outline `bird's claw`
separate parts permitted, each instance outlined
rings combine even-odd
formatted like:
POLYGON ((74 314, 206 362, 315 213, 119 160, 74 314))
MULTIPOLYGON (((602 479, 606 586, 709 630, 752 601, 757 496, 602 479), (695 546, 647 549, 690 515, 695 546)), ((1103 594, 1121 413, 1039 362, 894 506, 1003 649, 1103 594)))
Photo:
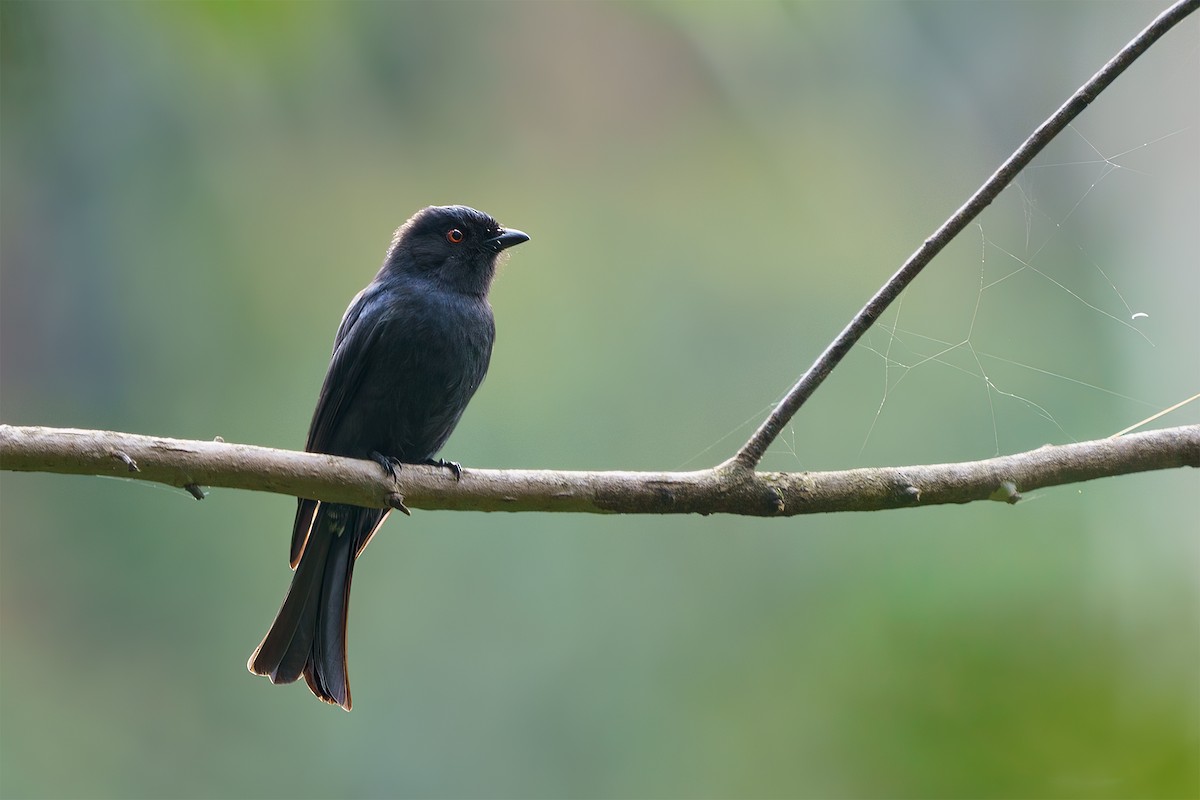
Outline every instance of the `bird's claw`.
POLYGON ((392 456, 387 456, 382 454, 377 451, 370 452, 370 458, 381 466, 389 477, 394 481, 398 480, 402 464, 400 460, 392 456))
POLYGON ((448 461, 440 459, 427 459, 424 463, 431 466, 448 469, 453 473, 456 482, 461 480, 462 472, 462 468, 460 463, 453 461, 448 461))

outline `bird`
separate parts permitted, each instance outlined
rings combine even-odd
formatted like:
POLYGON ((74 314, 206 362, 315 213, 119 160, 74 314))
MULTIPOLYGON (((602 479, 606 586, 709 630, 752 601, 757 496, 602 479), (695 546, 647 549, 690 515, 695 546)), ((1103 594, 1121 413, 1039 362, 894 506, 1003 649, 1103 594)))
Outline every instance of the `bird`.
MULTIPOLYGON (((375 461, 394 479, 403 464, 429 464, 450 469, 458 480, 462 475, 460 465, 436 458, 487 373, 495 336, 494 316, 487 296, 500 261, 507 249, 530 239, 523 231, 501 226, 492 216, 467 206, 426 206, 395 231, 382 265, 372 281, 352 299, 337 329, 333 351, 308 432, 306 451, 375 461)), ((352 706, 347 667, 346 639, 350 589, 354 563, 391 511, 298 498, 289 558, 294 573, 287 594, 267 634, 248 660, 248 670, 277 684, 294 682, 303 676, 315 697, 349 711, 352 706)))

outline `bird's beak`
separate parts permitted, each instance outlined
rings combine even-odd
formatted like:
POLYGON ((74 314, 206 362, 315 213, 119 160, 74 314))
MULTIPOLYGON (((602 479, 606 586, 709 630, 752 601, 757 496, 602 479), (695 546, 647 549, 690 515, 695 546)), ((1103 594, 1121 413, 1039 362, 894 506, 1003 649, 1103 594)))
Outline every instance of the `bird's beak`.
POLYGON ((527 241, 531 238, 528 235, 521 231, 513 229, 501 229, 500 234, 492 238, 485 240, 485 244, 498 252, 527 241))

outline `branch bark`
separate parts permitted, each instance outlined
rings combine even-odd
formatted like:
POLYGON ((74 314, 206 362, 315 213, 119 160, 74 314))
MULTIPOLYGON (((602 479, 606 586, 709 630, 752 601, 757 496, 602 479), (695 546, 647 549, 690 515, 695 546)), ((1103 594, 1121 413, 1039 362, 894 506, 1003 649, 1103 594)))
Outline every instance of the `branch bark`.
POLYGON ((262 491, 374 507, 474 510, 644 514, 719 513, 752 516, 784 516, 841 511, 863 511, 992 500, 1016 503, 1025 491, 1144 471, 1200 466, 1200 425, 1191 425, 1081 443, 1044 447, 1023 453, 973 462, 804 473, 751 472, 725 466, 690 472, 565 471, 464 469, 458 483, 447 470, 419 465, 405 466, 395 483, 374 462, 214 441, 182 440, 105 431, 0 425, 0 469, 122 477, 158 482, 194 491, 201 485, 262 491))

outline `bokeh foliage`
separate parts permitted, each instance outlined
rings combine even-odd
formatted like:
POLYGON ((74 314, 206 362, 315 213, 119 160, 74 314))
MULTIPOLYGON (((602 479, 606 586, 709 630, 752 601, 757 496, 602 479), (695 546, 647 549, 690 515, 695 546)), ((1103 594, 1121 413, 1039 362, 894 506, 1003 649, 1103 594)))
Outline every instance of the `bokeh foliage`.
MULTIPOLYGON (((342 309, 375 270, 392 229, 425 203, 468 202, 533 235, 505 267, 493 294, 500 334, 491 374, 444 455, 478 467, 698 468, 725 458, 864 299, 1029 131, 1157 11, 1155 4, 451 3, 0 3, 0 420, 299 447, 342 309)), ((290 500, 221 490, 205 501, 141 483, 0 473, 0 794, 6 797, 1194 797, 1200 794, 1200 632, 1196 476, 1148 474, 1039 493, 1028 502, 782 521, 428 513, 389 522, 358 567, 349 647, 356 709, 350 716, 247 674, 243 664, 284 594, 290 500)), ((884 369, 887 333, 875 332, 803 411, 764 465, 791 470, 961 459, 1107 435, 1196 391, 1200 338, 1195 311, 1199 29, 1193 19, 1154 48, 905 297, 892 357, 912 365, 921 336, 972 344, 910 371, 884 369), (1031 262, 1072 293, 1029 270, 980 291, 1019 265, 1004 252, 1031 262)), ((1198 421, 1189 409, 1163 423, 1198 421)))

